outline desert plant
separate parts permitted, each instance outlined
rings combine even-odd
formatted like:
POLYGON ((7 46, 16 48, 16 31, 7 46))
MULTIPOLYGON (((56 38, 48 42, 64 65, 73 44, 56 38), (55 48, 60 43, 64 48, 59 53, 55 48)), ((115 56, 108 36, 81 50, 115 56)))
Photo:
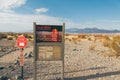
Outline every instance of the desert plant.
POLYGON ((115 37, 111 43, 111 48, 113 52, 114 54, 115 52, 116 56, 120 56, 120 37, 116 37, 116 39, 115 37))
POLYGON ((16 40, 18 37, 17 35, 14 36, 16 40))
POLYGON ((89 37, 88 40, 91 41, 93 40, 89 37))
POLYGON ((109 36, 105 35, 102 37, 106 40, 110 40, 109 36))
POLYGON ((65 34, 65 36, 69 36, 71 34, 65 34))
POLYGON ((118 56, 120 56, 120 36, 115 36, 112 41, 106 41, 104 44, 104 46, 109 47, 111 49, 112 53, 111 55, 118 56))
POLYGON ((7 40, 13 40, 13 37, 8 37, 7 40))
POLYGON ((14 36, 15 34, 11 32, 10 32, 6 35, 14 36))
POLYGON ((74 44, 78 44, 76 43, 82 41, 78 38, 72 38, 72 42, 73 40, 74 44))
POLYGON ((93 44, 89 46, 89 51, 91 51, 95 50, 96 45, 94 44, 93 44))
POLYGON ((94 40, 94 44, 97 40, 97 39, 96 37, 94 40))
POLYGON ((80 34, 82 35, 78 35, 78 38, 86 39, 86 34, 80 34))
POLYGON ((7 35, 5 34, 0 34, 0 39, 4 39, 2 38, 6 39, 7 37, 7 35))
POLYGON ((110 49, 111 41, 104 41, 103 44, 104 47, 109 47, 110 49))
POLYGON ((27 38, 29 39, 31 39, 34 38, 30 35, 29 34, 27 38))

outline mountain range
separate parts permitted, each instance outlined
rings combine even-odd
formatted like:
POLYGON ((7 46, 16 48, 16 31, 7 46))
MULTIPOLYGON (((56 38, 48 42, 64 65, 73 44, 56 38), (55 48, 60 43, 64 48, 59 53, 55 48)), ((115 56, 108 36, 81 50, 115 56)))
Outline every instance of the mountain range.
POLYGON ((114 29, 116 30, 108 30, 95 28, 86 28, 82 29, 78 28, 68 28, 70 29, 65 29, 66 33, 120 33, 120 30, 114 29))

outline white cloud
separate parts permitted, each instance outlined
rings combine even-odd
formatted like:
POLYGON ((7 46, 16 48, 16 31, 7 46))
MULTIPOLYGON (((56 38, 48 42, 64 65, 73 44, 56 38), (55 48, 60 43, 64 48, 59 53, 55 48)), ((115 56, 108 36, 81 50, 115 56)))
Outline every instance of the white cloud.
POLYGON ((2 12, 11 13, 15 12, 12 10, 2 10, 2 12))
POLYGON ((77 25, 77 26, 79 25, 73 22, 68 19, 61 18, 57 17, 53 17, 45 15, 40 15, 42 14, 36 15, 31 15, 33 14, 27 15, 22 14, 8 13, 0 12, 0 31, 6 32, 10 31, 17 32, 32 31, 33 29, 33 22, 37 22, 35 23, 40 24, 55 25, 62 25, 63 23, 64 22, 65 22, 67 27, 72 26, 73 26, 73 27, 77 25))
POLYGON ((36 13, 43 13, 48 11, 48 9, 46 8, 37 8, 39 9, 35 9, 36 13))
POLYGON ((11 10, 17 7, 19 7, 27 2, 25 1, 27 0, 0 0, 0 11, 4 11, 2 12, 6 11, 10 12, 9 11, 11 12, 11 10))
MULTIPOLYGON (((105 29, 119 29, 120 31, 120 23, 118 23, 116 25, 116 20, 115 22, 111 20, 113 22, 111 23, 107 23, 103 21, 104 22, 99 21, 95 21, 83 23, 78 23, 74 22, 69 19, 62 18, 58 17, 54 17, 40 14, 36 15, 30 14, 29 15, 21 14, 10 13, 0 12, 0 33, 1 31, 4 32, 19 32, 32 31, 33 29, 33 22, 36 22, 37 24, 48 25, 62 25, 64 21, 65 23, 65 27, 68 28, 90 28, 95 27, 105 29)), ((119 20, 117 21, 119 22, 119 20)))

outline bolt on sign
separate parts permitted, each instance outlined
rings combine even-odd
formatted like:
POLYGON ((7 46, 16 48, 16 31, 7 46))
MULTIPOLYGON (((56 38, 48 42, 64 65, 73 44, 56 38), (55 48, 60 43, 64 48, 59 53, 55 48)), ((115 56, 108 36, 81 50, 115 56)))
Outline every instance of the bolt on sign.
POLYGON ((64 76, 64 35, 65 31, 64 33, 65 29, 64 31, 65 27, 65 23, 62 24, 64 25, 37 25, 35 22, 34 25, 34 44, 35 42, 34 47, 34 59, 35 63, 34 61, 35 65, 35 75, 34 80, 38 80, 36 78, 37 72, 36 72, 38 68, 36 68, 37 64, 37 62, 44 61, 58 61, 62 62, 62 66, 63 64, 62 68, 63 78, 64 76))

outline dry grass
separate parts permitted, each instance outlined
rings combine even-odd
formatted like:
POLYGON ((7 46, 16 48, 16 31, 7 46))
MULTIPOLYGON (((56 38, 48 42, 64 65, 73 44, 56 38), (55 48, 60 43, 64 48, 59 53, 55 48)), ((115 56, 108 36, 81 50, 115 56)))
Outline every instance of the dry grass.
POLYGON ((104 41, 103 44, 104 47, 109 47, 110 48, 111 41, 104 41))
POLYGON ((71 35, 67 34, 66 36, 65 34, 65 41, 74 42, 72 43, 76 44, 81 41, 81 38, 77 36, 79 35, 71 35))
POLYGON ((89 51, 94 51, 96 46, 97 45, 93 44, 89 46, 89 51))
POLYGON ((115 36, 115 38, 114 36, 112 40, 107 39, 103 44, 104 47, 106 47, 110 48, 111 52, 112 53, 107 56, 112 56, 110 57, 115 56, 117 57, 120 56, 120 36, 115 36))
POLYGON ((115 38, 114 36, 112 43, 111 41, 111 46, 110 46, 114 54, 116 54, 116 56, 120 56, 120 36, 116 36, 115 38))
POLYGON ((80 34, 82 35, 78 35, 78 38, 86 39, 86 35, 88 34, 80 34))
POLYGON ((93 40, 89 37, 88 40, 91 41, 93 40))

